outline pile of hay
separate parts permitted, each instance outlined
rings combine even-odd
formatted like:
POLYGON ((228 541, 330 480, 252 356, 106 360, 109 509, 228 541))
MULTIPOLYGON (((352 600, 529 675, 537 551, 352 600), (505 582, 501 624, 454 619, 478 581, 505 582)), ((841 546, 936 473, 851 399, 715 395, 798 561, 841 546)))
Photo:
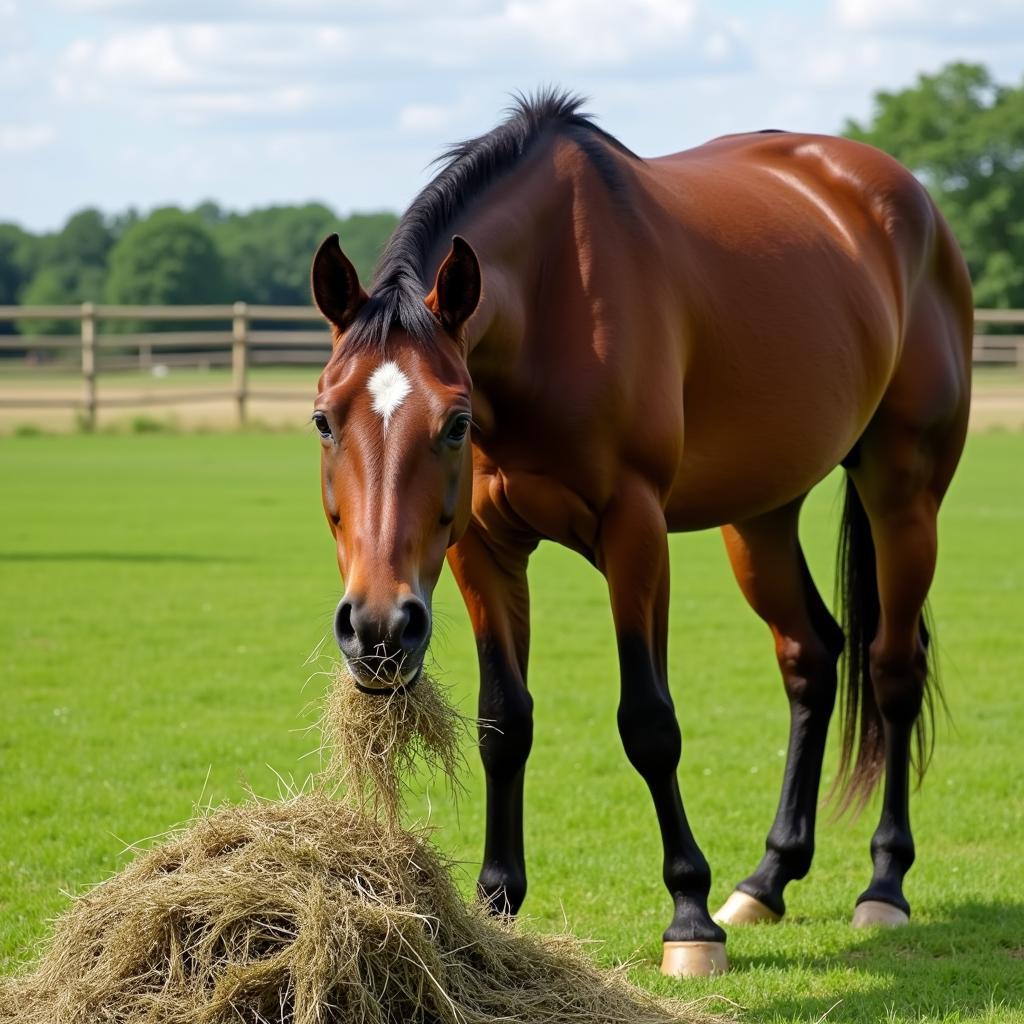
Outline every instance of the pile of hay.
MULTIPOLYGON (((424 833, 400 829, 385 795, 382 815, 369 814, 361 801, 332 800, 329 774, 312 792, 277 801, 254 801, 209 812, 77 900, 58 922, 49 948, 28 974, 0 981, 0 1023, 5 1024, 370 1024, 664 1024, 705 1019, 693 1006, 656 998, 630 985, 621 970, 599 970, 572 937, 530 935, 461 899, 449 868, 424 833)), ((412 727, 403 731, 405 743, 432 749, 432 741, 412 727)), ((401 754, 379 747, 382 762, 405 763, 401 754)), ((333 714, 342 713, 347 702, 332 701, 333 714)), ((338 722, 326 731, 337 740, 338 722)))

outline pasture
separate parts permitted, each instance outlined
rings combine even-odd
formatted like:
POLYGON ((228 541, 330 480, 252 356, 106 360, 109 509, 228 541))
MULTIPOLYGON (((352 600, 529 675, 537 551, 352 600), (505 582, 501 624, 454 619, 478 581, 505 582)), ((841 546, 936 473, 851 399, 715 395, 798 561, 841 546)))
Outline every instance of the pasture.
MULTIPOLYGON (((73 892, 118 868, 126 844, 160 833, 189 816, 195 802, 239 800, 246 790, 276 794, 280 775, 300 781, 316 764, 312 709, 326 681, 306 659, 328 632, 340 586, 318 496, 318 444, 310 433, 0 438, 0 673, 4 715, 0 737, 0 969, 11 971, 73 892)), ((601 942, 596 953, 606 963, 637 956, 636 981, 660 990, 721 994, 743 1007, 743 1021, 831 1021, 1024 1021, 1024 759, 1021 754, 1024 596, 1024 434, 973 434, 940 521, 940 563, 932 600, 952 726, 940 725, 936 758, 912 809, 919 856, 906 887, 915 914, 910 928, 890 933, 853 932, 847 925, 855 897, 867 883, 874 804, 857 822, 822 820, 812 874, 787 892, 789 916, 780 926, 730 930, 731 975, 694 982, 667 981, 655 971, 670 910, 660 877, 660 844, 648 794, 622 754, 615 728, 616 662, 604 583, 577 555, 545 545, 531 563, 534 629, 530 681, 536 700, 536 741, 526 784, 530 927, 571 929, 601 942)), ((756 864, 778 795, 788 716, 767 630, 748 610, 732 580, 717 532, 673 538, 671 681, 685 741, 681 783, 694 829, 713 867, 715 907, 756 864)), ((482 842, 482 786, 476 754, 468 749, 467 791, 456 809, 442 789, 416 794, 409 816, 439 825, 438 845, 465 864, 464 887, 470 892, 482 842)), ((446 575, 435 598, 437 668, 467 712, 475 705, 476 657, 462 603, 446 575)), ((830 479, 815 491, 803 517, 807 555, 823 592, 830 592, 838 512, 838 480, 830 479)))

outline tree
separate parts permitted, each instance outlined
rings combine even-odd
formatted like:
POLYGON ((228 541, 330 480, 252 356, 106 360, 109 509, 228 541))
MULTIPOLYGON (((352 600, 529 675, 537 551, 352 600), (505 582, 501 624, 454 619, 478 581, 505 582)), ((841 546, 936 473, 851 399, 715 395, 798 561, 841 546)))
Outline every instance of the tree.
MULTIPOLYGON (((90 208, 73 215, 58 234, 35 237, 12 225, 0 225, 0 303, 77 304, 87 300, 145 304, 224 302, 238 299, 259 304, 307 305, 309 301, 309 268, 316 248, 329 233, 339 231, 346 251, 355 264, 365 285, 369 285, 374 265, 398 218, 390 213, 355 214, 343 219, 322 203, 268 207, 243 214, 229 212, 208 199, 189 213, 170 207, 142 217, 133 209, 108 217, 90 208)), ((67 332, 75 325, 26 320, 22 329, 31 332, 67 332)))
POLYGON ((194 215, 207 227, 211 227, 222 222, 228 215, 216 201, 209 199, 202 202, 195 207, 193 211, 194 215))
MULTIPOLYGON (((37 259, 38 240, 14 224, 0 223, 0 305, 13 305, 20 302, 24 291, 35 271, 37 259)), ((15 333, 15 324, 0 322, 0 334, 15 333)))
POLYGON ((213 225, 213 236, 224 258, 236 297, 247 302, 286 305, 306 305, 309 301, 309 269, 315 249, 334 230, 341 234, 342 244, 364 283, 369 284, 374 265, 397 220, 393 213, 354 214, 346 220, 340 220, 334 211, 320 203, 308 203, 303 206, 273 206, 247 213, 231 213, 213 225))
MULTIPOLYGON (((105 300, 112 304, 161 305, 223 303, 231 299, 222 258, 206 226, 195 215, 170 207, 157 210, 144 219, 128 227, 111 252, 105 292, 105 300)), ((171 321, 152 322, 120 320, 105 325, 106 331, 127 333, 144 330, 170 330, 176 327, 171 321)))
POLYGON ((75 213, 69 218, 61 232, 52 241, 49 259, 71 268, 105 268, 110 251, 114 243, 114 236, 102 213, 96 209, 88 208, 75 213))
POLYGON ((327 235, 336 231, 340 233, 346 251, 356 266, 364 283, 368 283, 373 265, 396 222, 393 213, 356 215, 341 221, 334 212, 322 204, 310 203, 300 206, 277 206, 254 210, 245 214, 230 214, 212 225, 213 235, 225 259, 227 272, 237 298, 251 303, 301 305, 309 304, 309 270, 316 248, 327 235))
POLYGON ((105 295, 107 302, 129 304, 195 304, 225 302, 230 297, 221 256, 207 228, 195 217, 175 208, 165 208, 154 212, 147 218, 129 226, 111 252, 105 295))
MULTIPOLYGON (((60 232, 37 240, 36 268, 32 278, 21 294, 21 302, 31 305, 75 304, 90 300, 98 301, 102 294, 108 257, 114 240, 113 234, 101 212, 94 209, 84 209, 71 216, 60 232)), ((24 321, 21 326, 22 332, 28 334, 61 332, 66 333, 74 327, 69 322, 47 321, 24 321)))
POLYGON ((372 271, 385 245, 398 222, 398 217, 389 211, 375 213, 354 213, 344 220, 339 228, 342 244, 346 253, 356 267, 364 287, 368 287, 372 277, 372 271))
POLYGON ((251 211, 245 214, 232 213, 213 227, 213 235, 223 256, 235 298, 252 303, 296 305, 309 303, 309 270, 315 248, 326 234, 336 229, 337 217, 332 211, 320 204, 307 204, 302 206, 275 206, 251 211))
POLYGON ((19 295, 35 269, 34 238, 18 226, 10 223, 1 223, 0 228, 0 304, 14 304, 19 300, 19 295))
POLYGON ((1024 82, 1016 88, 997 84, 982 65, 952 63, 933 75, 921 74, 913 87, 895 93, 877 92, 872 116, 866 124, 848 121, 844 130, 848 136, 875 145, 899 159, 923 181, 946 216, 963 249, 972 274, 977 306, 1024 306, 1024 82))

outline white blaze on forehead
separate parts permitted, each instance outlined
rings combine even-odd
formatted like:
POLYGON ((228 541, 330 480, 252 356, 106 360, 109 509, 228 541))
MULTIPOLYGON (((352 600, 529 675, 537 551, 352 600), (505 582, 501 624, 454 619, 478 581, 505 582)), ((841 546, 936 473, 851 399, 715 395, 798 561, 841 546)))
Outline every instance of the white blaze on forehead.
POLYGON ((410 381, 406 375, 394 361, 388 361, 381 364, 369 378, 367 386, 373 398, 372 408, 382 417, 385 431, 390 420, 411 389, 410 381))

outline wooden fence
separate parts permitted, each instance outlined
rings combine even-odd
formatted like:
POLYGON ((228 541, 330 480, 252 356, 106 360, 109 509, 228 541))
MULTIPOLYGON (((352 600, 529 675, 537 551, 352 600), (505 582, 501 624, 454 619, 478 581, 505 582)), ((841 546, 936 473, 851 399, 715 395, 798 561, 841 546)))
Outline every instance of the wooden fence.
MULTIPOLYGON (((94 428, 101 399, 97 386, 101 354, 108 353, 107 370, 126 369, 125 349, 138 351, 129 364, 142 370, 156 366, 154 353, 164 352, 164 360, 231 366, 231 386, 226 390, 148 392, 142 395, 103 394, 102 406, 132 406, 232 399, 236 406, 238 423, 245 423, 250 400, 292 400, 312 396, 294 389, 254 388, 248 373, 253 360, 278 365, 293 363, 322 364, 330 347, 330 336, 319 313, 313 307, 249 305, 240 301, 231 305, 160 306, 114 306, 89 303, 70 306, 0 306, 0 323, 25 321, 78 322, 79 330, 73 334, 0 335, 0 377, 16 364, 15 354, 26 353, 35 360, 40 352, 71 353, 83 387, 81 398, 25 396, 0 391, 0 408, 70 407, 79 411, 85 427, 94 428), (194 323, 196 329, 171 331, 131 330, 101 332, 101 325, 124 321, 147 324, 155 322, 194 323), (318 325, 314 328, 295 328, 306 323, 318 325), (209 327, 223 321, 221 330, 209 327), (110 360, 120 352, 120 360, 110 360)), ((1024 328, 1024 310, 976 310, 975 314, 974 364, 1024 366, 1024 333, 985 333, 985 325, 1024 328)))
MULTIPOLYGON (((313 397, 295 389, 254 388, 248 372, 254 357, 267 356, 259 361, 282 365, 292 363, 323 364, 330 349, 330 335, 320 314, 313 307, 249 305, 240 301, 230 305, 134 306, 101 305, 87 302, 76 306, 0 306, 0 323, 23 321, 79 322, 78 333, 0 335, 0 372, 13 361, 4 353, 74 353, 74 369, 81 375, 83 395, 69 404, 81 413, 83 426, 94 428, 101 399, 97 384, 103 354, 107 370, 124 370, 130 365, 145 371, 171 362, 231 366, 231 388, 148 392, 143 395, 103 394, 103 407, 232 400, 236 405, 238 421, 244 424, 251 399, 275 401, 313 397), (101 332, 102 325, 116 322, 147 325, 154 322, 191 323, 198 325, 190 330, 126 330, 101 332), (126 361, 124 350, 137 350, 138 356, 126 361), (295 328, 304 323, 317 324, 317 328, 295 328), (210 329, 220 321, 225 325, 220 329, 210 329)), ((68 397, 14 397, 0 393, 0 407, 68 407, 68 397)))

